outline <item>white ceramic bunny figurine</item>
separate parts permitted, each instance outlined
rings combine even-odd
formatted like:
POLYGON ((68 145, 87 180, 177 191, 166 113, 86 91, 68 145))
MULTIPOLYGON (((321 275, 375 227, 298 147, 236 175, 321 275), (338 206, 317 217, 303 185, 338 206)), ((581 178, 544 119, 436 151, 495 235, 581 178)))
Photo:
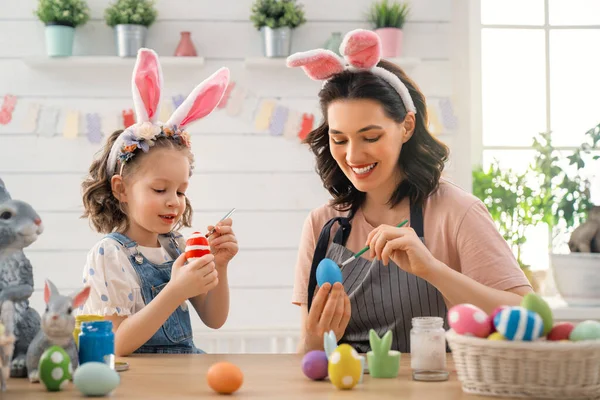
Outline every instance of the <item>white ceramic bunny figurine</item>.
POLYGON ((42 328, 31 343, 27 352, 27 361, 28 377, 31 382, 39 382, 38 364, 41 357, 45 350, 52 346, 56 345, 62 347, 67 353, 71 359, 71 363, 74 370, 78 367, 78 354, 73 335, 73 331, 75 327, 75 318, 72 314, 73 309, 84 304, 88 297, 90 292, 90 287, 87 286, 77 293, 70 296, 61 295, 55 285, 47 279, 44 290, 44 299, 47 306, 46 310, 42 318, 42 328))

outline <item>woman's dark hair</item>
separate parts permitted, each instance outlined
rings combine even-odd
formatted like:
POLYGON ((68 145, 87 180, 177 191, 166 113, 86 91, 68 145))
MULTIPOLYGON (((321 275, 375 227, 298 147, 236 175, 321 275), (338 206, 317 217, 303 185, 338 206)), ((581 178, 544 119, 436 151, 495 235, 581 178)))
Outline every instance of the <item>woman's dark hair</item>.
MULTIPOLYGON (((386 116, 399 123, 403 122, 407 114, 406 108, 396 90, 382 78, 368 71, 354 72, 344 71, 331 79, 319 93, 321 109, 324 117, 322 124, 310 133, 304 141, 316 156, 316 171, 320 176, 324 186, 333 196, 332 206, 341 211, 350 210, 355 211, 364 203, 365 193, 358 191, 344 173, 330 153, 329 130, 327 111, 330 104, 336 100, 357 99, 368 99, 376 101, 382 106, 386 116)), ((428 129, 428 119, 425 98, 417 86, 404 72, 401 68, 390 62, 383 60, 377 65, 395 74, 407 87, 417 110, 415 128, 412 137, 403 145, 398 162, 403 174, 404 178, 393 193, 389 201, 390 206, 394 206, 407 196, 413 204, 422 205, 426 198, 436 190, 449 153, 448 147, 432 136, 428 129)))

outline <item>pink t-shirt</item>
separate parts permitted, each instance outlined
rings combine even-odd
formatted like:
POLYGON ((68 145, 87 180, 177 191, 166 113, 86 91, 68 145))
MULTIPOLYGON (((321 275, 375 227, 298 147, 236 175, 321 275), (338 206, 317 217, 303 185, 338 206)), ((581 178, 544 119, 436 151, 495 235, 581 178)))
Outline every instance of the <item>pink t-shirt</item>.
MULTIPOLYGON (((501 290, 506 290, 522 286, 530 286, 529 282, 519 266, 510 248, 498 231, 485 206, 478 198, 442 178, 437 191, 426 200, 423 207, 425 244, 434 257, 454 269, 489 287, 501 290)), ((310 271, 317 240, 324 225, 332 218, 345 215, 349 212, 341 212, 326 204, 312 211, 305 221, 301 237, 295 272, 295 278, 292 302, 298 305, 308 303, 308 284, 310 271)), ((352 228, 345 247, 355 253, 364 247, 368 234, 375 228, 366 220, 362 211, 358 209, 352 221, 352 228)), ((399 219, 387 222, 391 226, 410 217, 410 209, 408 199, 404 199, 399 206, 399 219)), ((331 229, 330 241, 333 238, 338 225, 331 229)), ((368 259, 368 252, 361 257, 368 259)))

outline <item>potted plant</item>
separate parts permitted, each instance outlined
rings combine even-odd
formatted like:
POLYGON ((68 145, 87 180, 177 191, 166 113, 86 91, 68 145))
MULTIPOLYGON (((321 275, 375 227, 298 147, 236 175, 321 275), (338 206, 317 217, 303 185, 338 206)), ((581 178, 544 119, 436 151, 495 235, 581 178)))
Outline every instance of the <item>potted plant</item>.
POLYGON ((296 0, 256 0, 252 7, 250 20, 253 22, 255 27, 261 32, 263 45, 263 52, 266 57, 288 57, 291 53, 292 33, 294 29, 306 22, 304 11, 301 5, 296 3, 296 0))
POLYGON ((45 30, 46 46, 47 54, 52 57, 71 56, 73 47, 74 36, 76 27, 85 24, 89 19, 89 9, 85 0, 39 0, 37 9, 33 13, 46 25, 45 30))
POLYGON ((114 28, 117 52, 120 57, 135 57, 139 49, 145 46, 148 27, 154 23, 157 16, 157 12, 154 5, 154 1, 150 0, 117 0, 114 4, 110 4, 105 11, 105 20, 107 25, 114 28))
POLYGON ((382 2, 377 2, 372 5, 369 16, 370 21, 374 27, 374 31, 378 34, 381 40, 382 52, 382 57, 399 57, 402 52, 402 29, 410 12, 410 8, 408 3, 397 2, 385 0, 380 1, 382 2))
MULTIPOLYGON (((584 277, 586 265, 580 260, 593 260, 593 256, 570 254, 565 255, 569 235, 575 227, 580 226, 588 217, 588 213, 592 208, 590 182, 581 172, 587 162, 597 162, 600 158, 592 152, 600 149, 600 124, 586 132, 585 141, 569 155, 563 154, 553 146, 550 132, 541 133, 534 138, 533 146, 535 153, 529 168, 521 174, 508 169, 501 169, 498 162, 494 162, 486 172, 480 166, 473 170, 473 193, 484 202, 502 234, 512 248, 523 270, 528 273, 529 267, 521 259, 521 247, 526 243, 525 229, 543 222, 548 228, 550 264, 556 277, 557 287, 565 299, 572 294, 566 295, 566 285, 580 277, 580 282, 596 282, 584 277), (566 169, 564 163, 568 160, 569 165, 566 169)), ((580 295, 588 301, 582 284, 568 286, 577 287, 580 295)), ((596 301, 600 304, 600 295, 596 301)), ((594 261, 600 266, 600 261, 594 261)))
POLYGON ((526 231, 528 226, 536 225, 540 221, 540 216, 533 207, 534 200, 533 195, 534 190, 527 185, 527 173, 518 173, 510 169, 502 169, 498 161, 494 160, 488 169, 484 170, 481 166, 475 167, 472 173, 473 179, 473 194, 483 201, 502 236, 507 242, 513 251, 519 265, 537 292, 538 288, 531 272, 531 266, 525 263, 522 258, 522 247, 527 242, 526 231))

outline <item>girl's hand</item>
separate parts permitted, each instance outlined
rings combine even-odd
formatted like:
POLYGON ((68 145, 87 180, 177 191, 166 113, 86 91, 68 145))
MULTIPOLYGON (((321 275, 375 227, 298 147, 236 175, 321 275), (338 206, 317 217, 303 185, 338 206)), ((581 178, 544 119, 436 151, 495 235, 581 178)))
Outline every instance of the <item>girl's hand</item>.
POLYGON ((211 253, 215 256, 215 264, 218 266, 227 266, 229 262, 237 253, 239 249, 237 239, 232 228, 232 218, 228 218, 218 223, 216 227, 210 226, 207 227, 209 233, 214 227, 216 231, 208 237, 209 244, 211 249, 211 253))
POLYGON ((218 273, 215 266, 214 257, 212 254, 207 254, 199 258, 192 260, 186 264, 185 252, 173 263, 171 274, 171 278, 168 284, 176 290, 172 292, 180 294, 183 299, 182 301, 204 294, 216 287, 219 282, 218 277, 218 273))
POLYGON ((384 265, 388 265, 390 259, 404 271, 425 279, 440 263, 431 253, 420 239, 412 228, 408 227, 403 227, 399 228, 387 225, 381 225, 371 231, 367 238, 366 245, 370 246, 370 254, 372 258, 376 258, 383 261, 384 265))

